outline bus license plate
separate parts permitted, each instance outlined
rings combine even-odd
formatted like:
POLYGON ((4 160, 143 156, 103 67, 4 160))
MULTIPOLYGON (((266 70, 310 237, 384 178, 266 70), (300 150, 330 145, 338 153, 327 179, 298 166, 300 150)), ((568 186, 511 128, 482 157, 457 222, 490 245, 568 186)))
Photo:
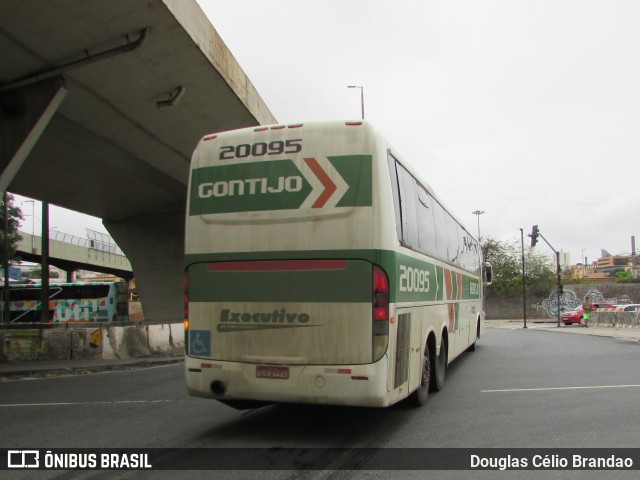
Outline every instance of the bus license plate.
POLYGON ((274 379, 278 379, 285 380, 289 378, 289 367, 285 366, 256 366, 256 378, 274 379))

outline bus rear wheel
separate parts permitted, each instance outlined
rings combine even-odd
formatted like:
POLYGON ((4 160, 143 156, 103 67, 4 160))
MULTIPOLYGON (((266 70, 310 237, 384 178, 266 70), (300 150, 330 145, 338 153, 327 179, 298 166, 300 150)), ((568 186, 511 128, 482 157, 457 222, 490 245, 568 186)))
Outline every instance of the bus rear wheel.
POLYGON ((446 367, 447 359, 447 355, 446 348, 444 340, 441 340, 440 352, 435 359, 435 362, 433 363, 431 376, 430 381, 430 392, 438 392, 442 389, 444 384, 446 367))
POLYGON ((476 325, 476 337, 473 342, 467 349, 468 352, 474 352, 476 349, 476 343, 477 341, 480 337, 480 321, 478 318, 476 325))
POLYGON ((409 398, 411 405, 418 406, 424 405, 427 401, 430 387, 431 369, 431 353, 428 344, 425 348, 423 360, 420 385, 417 390, 413 392, 409 398))

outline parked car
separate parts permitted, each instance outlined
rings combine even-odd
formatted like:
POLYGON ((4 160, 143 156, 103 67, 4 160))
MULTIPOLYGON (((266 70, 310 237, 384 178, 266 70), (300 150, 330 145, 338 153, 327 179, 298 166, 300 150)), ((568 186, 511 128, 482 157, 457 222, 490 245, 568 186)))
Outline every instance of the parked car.
POLYGON ((620 304, 622 305, 615 305, 616 311, 640 311, 640 304, 620 304))
MULTIPOLYGON (((583 310, 582 306, 578 306, 576 309, 562 313, 562 319, 563 323, 568 326, 573 324, 578 323, 582 325, 584 324, 583 314, 583 310)), ((609 303, 598 302, 600 303, 593 303, 593 307, 596 309, 605 308, 614 308, 614 304, 609 303)))

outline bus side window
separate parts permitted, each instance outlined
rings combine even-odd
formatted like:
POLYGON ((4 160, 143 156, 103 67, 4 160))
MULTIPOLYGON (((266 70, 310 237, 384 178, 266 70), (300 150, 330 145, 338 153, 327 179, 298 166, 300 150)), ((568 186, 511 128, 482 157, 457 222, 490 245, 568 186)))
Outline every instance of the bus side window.
POLYGON ((400 209, 400 200, 398 182, 396 166, 397 162, 395 158, 388 151, 387 161, 390 174, 394 208, 396 224, 397 239, 402 243, 402 217, 400 209))
POLYGON ((445 216, 446 214, 442 206, 437 201, 433 201, 433 210, 434 226, 436 234, 436 243, 437 253, 436 257, 443 259, 447 259, 447 239, 445 221, 445 216))
POLYGON ((447 261, 459 266, 460 264, 460 239, 458 235, 458 223, 452 218, 450 214, 446 213, 445 216, 445 220, 447 235, 447 261))
POLYGON ((397 162, 399 193, 400 193, 402 224, 402 239, 406 246, 415 247, 419 247, 417 221, 415 183, 414 177, 397 162))
POLYGON ((418 229, 418 238, 420 250, 425 253, 433 256, 437 256, 436 239, 435 228, 433 214, 433 199, 421 185, 417 185, 418 202, 417 205, 418 229))

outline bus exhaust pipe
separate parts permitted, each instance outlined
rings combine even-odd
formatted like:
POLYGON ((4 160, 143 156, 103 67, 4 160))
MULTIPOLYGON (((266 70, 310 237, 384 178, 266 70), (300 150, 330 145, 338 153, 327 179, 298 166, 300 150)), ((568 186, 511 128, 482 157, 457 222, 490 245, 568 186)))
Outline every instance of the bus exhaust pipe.
POLYGON ((212 392, 216 395, 224 395, 226 391, 226 386, 223 382, 218 380, 214 380, 211 384, 210 388, 212 392))

